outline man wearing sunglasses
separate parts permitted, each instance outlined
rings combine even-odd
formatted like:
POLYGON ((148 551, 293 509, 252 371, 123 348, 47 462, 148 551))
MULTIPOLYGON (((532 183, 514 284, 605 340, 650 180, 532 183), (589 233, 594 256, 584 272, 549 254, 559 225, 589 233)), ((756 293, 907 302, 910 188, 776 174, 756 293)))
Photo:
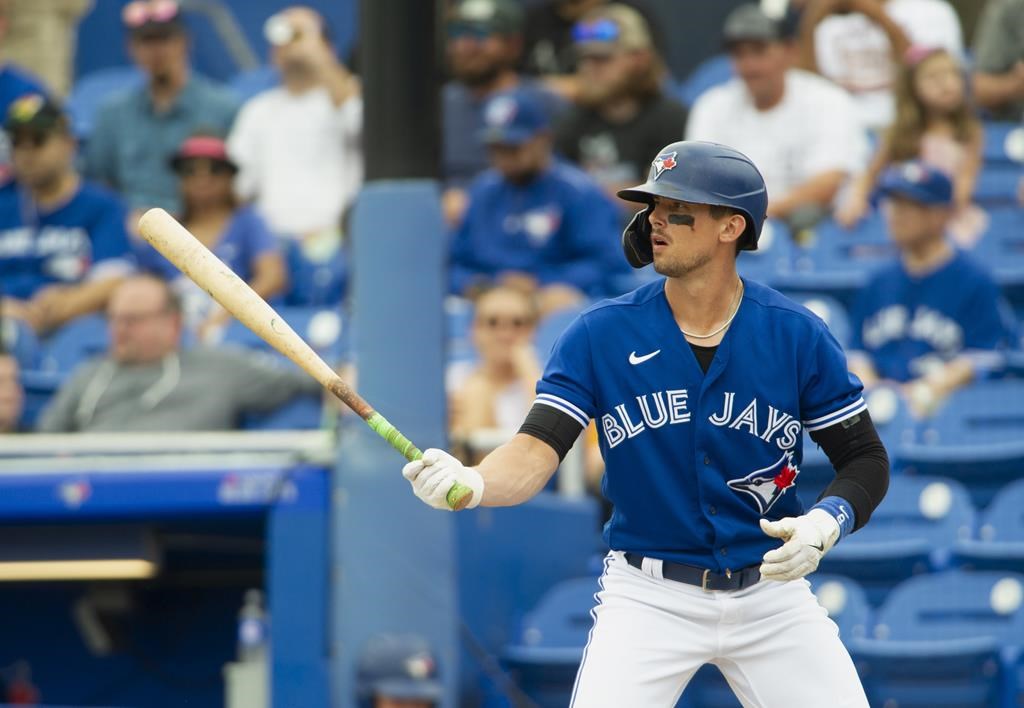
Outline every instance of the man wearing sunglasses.
POLYGON ((237 109, 237 101, 231 92, 192 71, 190 66, 188 31, 179 7, 173 0, 138 0, 125 6, 121 17, 128 35, 128 49, 132 59, 147 78, 144 85, 115 95, 100 107, 86 145, 85 156, 85 175, 104 183, 120 192, 134 211, 157 206, 176 212, 180 207, 177 180, 169 165, 169 159, 185 139, 201 130, 226 136, 237 109))
POLYGON ((15 181, 0 191, 0 292, 3 315, 24 318, 37 332, 45 333, 78 316, 100 310, 120 278, 133 269, 122 206, 116 196, 99 187, 84 182, 74 168, 75 144, 67 118, 56 104, 40 94, 30 94, 13 103, 3 124, 12 146, 15 181))

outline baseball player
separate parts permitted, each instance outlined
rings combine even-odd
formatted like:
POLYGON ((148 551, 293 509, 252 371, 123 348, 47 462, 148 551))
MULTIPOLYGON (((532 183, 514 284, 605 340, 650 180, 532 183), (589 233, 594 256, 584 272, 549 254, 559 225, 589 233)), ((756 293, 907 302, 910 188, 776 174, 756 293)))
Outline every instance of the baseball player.
POLYGON ((590 636, 573 690, 573 706, 673 706, 696 670, 706 662, 717 665, 744 706, 786 707, 868 706, 854 666, 826 612, 817 603, 805 580, 835 543, 866 523, 888 488, 888 458, 866 410, 860 382, 848 372, 844 354, 822 320, 771 289, 736 275, 738 251, 756 249, 768 201, 762 175, 748 158, 732 148, 705 142, 674 142, 654 158, 646 184, 618 192, 621 198, 645 204, 622 235, 627 258, 636 268, 651 262, 664 278, 583 312, 559 338, 538 387, 536 400, 518 434, 471 469, 441 450, 430 450, 402 470, 418 498, 443 510, 448 487, 459 481, 474 490, 470 506, 522 504, 542 488, 589 419, 596 419, 606 471, 602 490, 615 507, 604 536, 609 547, 590 636), (799 481, 804 429, 825 450, 838 475, 806 513, 793 489, 799 481))

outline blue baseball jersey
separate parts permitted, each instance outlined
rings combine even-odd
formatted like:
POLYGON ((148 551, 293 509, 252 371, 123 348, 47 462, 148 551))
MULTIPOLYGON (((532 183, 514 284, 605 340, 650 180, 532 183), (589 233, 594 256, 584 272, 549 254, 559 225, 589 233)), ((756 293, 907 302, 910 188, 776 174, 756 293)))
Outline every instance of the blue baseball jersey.
POLYGON ((961 354, 972 357, 981 374, 998 367, 1000 358, 992 353, 1010 347, 1016 338, 1013 317, 996 284, 981 265, 962 252, 957 252, 953 258, 933 272, 919 276, 909 274, 900 260, 877 272, 860 294, 851 313, 852 336, 849 348, 866 354, 881 378, 904 382, 924 375, 930 366, 948 361, 961 354))
POLYGON ((574 286, 591 296, 603 296, 623 291, 616 288, 617 279, 629 276, 629 267, 622 257, 620 241, 620 217, 616 207, 595 182, 582 171, 564 162, 557 161, 527 185, 512 184, 494 170, 487 171, 474 182, 469 194, 469 207, 452 238, 450 272, 452 292, 461 293, 476 280, 491 280, 503 272, 516 271, 532 274, 543 285, 562 283, 574 286))
POLYGON ((134 265, 125 226, 126 215, 122 204, 114 194, 102 188, 84 183, 67 202, 49 211, 40 210, 27 192, 15 182, 0 189, 0 294, 26 300, 45 286, 75 284, 89 279, 126 274, 134 265))
POLYGON ((740 306, 705 375, 675 320, 659 279, 624 296, 594 305, 574 321, 557 342, 537 390, 537 403, 551 406, 575 418, 582 426, 595 419, 606 468, 602 488, 615 510, 605 528, 605 540, 611 548, 722 572, 759 564, 765 552, 779 545, 759 529, 759 519, 801 515, 803 508, 793 489, 800 482, 803 430, 817 431, 865 411, 861 383, 848 371, 844 353, 822 320, 772 289, 747 280, 740 306))

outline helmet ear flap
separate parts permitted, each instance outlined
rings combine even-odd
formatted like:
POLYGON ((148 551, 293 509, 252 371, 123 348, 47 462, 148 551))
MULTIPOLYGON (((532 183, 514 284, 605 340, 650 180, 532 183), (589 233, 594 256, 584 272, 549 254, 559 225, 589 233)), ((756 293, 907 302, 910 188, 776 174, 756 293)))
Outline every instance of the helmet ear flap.
POLYGON ((653 251, 651 241, 651 229, 649 217, 653 209, 653 203, 642 210, 636 212, 624 230, 622 236, 622 245, 625 256, 630 265, 635 268, 642 268, 653 262, 653 251))

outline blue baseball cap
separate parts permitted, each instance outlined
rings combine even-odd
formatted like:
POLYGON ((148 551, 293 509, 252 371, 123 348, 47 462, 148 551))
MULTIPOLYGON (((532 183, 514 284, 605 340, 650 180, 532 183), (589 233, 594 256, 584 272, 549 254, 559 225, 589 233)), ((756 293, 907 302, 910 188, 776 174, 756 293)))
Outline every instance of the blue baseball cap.
POLYGON ((497 94, 486 103, 483 110, 484 127, 480 133, 480 140, 487 144, 520 145, 549 127, 548 119, 538 99, 530 93, 520 89, 497 94))
POLYGON ((945 173, 920 161, 915 160, 892 165, 883 172, 873 195, 873 202, 877 202, 888 196, 898 196, 927 206, 950 206, 953 202, 953 183, 945 173))

